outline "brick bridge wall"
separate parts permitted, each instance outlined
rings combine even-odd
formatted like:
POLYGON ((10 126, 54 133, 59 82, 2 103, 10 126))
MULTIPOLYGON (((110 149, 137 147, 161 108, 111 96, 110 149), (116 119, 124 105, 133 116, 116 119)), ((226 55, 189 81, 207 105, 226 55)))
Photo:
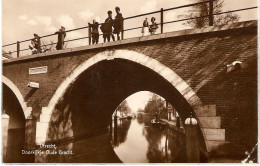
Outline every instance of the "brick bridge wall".
POLYGON ((114 42, 69 49, 48 53, 23 57, 3 62, 3 75, 12 81, 18 88, 22 94, 27 105, 32 108, 34 116, 39 117, 42 107, 46 107, 56 90, 66 77, 83 62, 97 54, 109 50, 131 50, 148 56, 158 61, 168 67, 179 75, 196 93, 204 104, 215 104, 217 109, 217 116, 221 116, 221 128, 226 129, 226 140, 232 142, 235 147, 249 149, 256 143, 257 139, 257 28, 256 21, 252 21, 223 26, 218 26, 207 28, 186 30, 139 38, 135 38, 114 42), (48 74, 28 75, 28 69, 31 67, 38 67, 41 66, 48 66, 48 74), (237 60, 243 62, 240 70, 228 73, 226 71, 226 65, 231 63, 237 60), (27 85, 30 81, 40 83, 40 89, 36 91, 32 91, 27 85))

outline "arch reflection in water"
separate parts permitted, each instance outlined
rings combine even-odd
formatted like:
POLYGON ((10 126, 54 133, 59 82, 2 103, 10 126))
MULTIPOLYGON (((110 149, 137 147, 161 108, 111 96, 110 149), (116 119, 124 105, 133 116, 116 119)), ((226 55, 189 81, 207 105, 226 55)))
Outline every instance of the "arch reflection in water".
POLYGON ((147 117, 142 119, 132 119, 130 124, 128 120, 123 120, 121 125, 118 129, 118 138, 125 138, 125 141, 119 142, 114 148, 115 152, 122 162, 127 163, 157 163, 186 162, 185 153, 185 138, 184 134, 179 133, 167 127, 163 129, 157 128, 153 128, 150 124, 151 118, 147 117), (128 128, 129 123, 130 127, 128 128))
POLYGON ((126 141, 126 137, 128 133, 130 125, 131 125, 131 120, 124 119, 120 119, 118 120, 117 129, 117 135, 116 137, 114 133, 113 135, 113 139, 112 143, 113 147, 118 147, 118 146, 126 141))

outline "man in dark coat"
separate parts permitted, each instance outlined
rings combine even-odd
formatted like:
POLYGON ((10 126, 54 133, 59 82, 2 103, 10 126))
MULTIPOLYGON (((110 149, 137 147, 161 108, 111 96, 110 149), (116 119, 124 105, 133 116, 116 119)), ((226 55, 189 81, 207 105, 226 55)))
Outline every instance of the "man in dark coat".
POLYGON ((62 49, 64 44, 64 40, 66 36, 66 34, 65 27, 61 26, 61 29, 58 31, 54 33, 57 34, 58 34, 58 41, 56 47, 57 50, 61 50, 62 49))
POLYGON ((106 22, 102 24, 101 27, 100 27, 103 33, 104 42, 106 42, 106 38, 109 43, 110 41, 110 36, 112 37, 113 41, 115 41, 114 34, 113 36, 112 29, 114 20, 112 18, 112 11, 108 11, 108 18, 104 21, 106 22))
POLYGON ((99 31, 98 30, 99 24, 94 18, 93 23, 94 24, 87 23, 89 24, 89 28, 91 28, 92 39, 92 43, 94 44, 98 44, 99 40, 99 31))
POLYGON ((116 7, 115 10, 117 14, 115 17, 114 22, 114 33, 117 34, 117 40, 120 40, 120 35, 119 35, 122 31, 123 25, 122 27, 123 23, 123 18, 121 13, 120 12, 120 8, 118 7, 116 7))

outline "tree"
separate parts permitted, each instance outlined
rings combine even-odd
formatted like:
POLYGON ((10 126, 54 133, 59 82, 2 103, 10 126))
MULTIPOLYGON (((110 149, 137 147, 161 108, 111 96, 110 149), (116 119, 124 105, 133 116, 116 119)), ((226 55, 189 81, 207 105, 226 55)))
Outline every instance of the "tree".
POLYGON ((117 111, 121 113, 126 114, 126 115, 131 113, 131 110, 129 106, 128 105, 126 100, 125 100, 118 106, 117 111))
POLYGON ((153 115, 157 112, 162 111, 165 109, 164 106, 164 100, 157 95, 155 94, 153 94, 151 98, 149 100, 144 109, 145 113, 147 113, 151 115, 153 115))
MULTIPOLYGON (((182 14, 177 16, 180 18, 194 18, 196 19, 192 19, 185 22, 182 24, 190 26, 194 28, 199 28, 204 27, 209 25, 209 17, 206 15, 209 15, 209 3, 204 3, 197 5, 193 6, 190 10, 187 11, 188 14, 182 14), (195 18, 197 17, 201 17, 202 18, 195 18), (202 17, 204 16, 206 16, 207 17, 202 17)), ((213 24, 216 25, 220 25, 237 22, 239 20, 239 16, 237 14, 229 13, 225 13, 227 14, 215 15, 214 14, 214 19, 213 24)), ((213 2, 213 14, 219 13, 223 12, 222 11, 224 0, 216 0, 214 1, 213 2)), ((206 0, 204 0, 191 0, 197 2, 202 2, 206 0)))

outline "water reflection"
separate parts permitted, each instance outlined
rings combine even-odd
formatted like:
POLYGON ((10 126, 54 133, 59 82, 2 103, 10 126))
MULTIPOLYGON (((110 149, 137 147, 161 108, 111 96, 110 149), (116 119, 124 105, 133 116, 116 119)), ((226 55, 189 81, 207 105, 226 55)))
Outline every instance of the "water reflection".
POLYGON ((118 121, 117 130, 117 134, 116 138, 114 133, 114 137, 113 139, 114 141, 112 145, 114 146, 112 147, 116 147, 125 142, 128 131, 131 124, 131 120, 124 119, 119 119, 118 121))
POLYGON ((151 122, 150 124, 151 118, 149 117, 144 117, 141 119, 133 119, 131 122, 129 127, 129 120, 124 120, 118 129, 118 138, 122 137, 126 140, 117 144, 114 148, 115 152, 121 160, 122 162, 129 163, 153 163, 186 162, 185 153, 185 138, 182 134, 175 132, 172 129, 166 128, 163 129, 151 127, 151 122), (121 130, 129 131, 126 133, 121 130))
POLYGON ((25 162, 48 163, 122 163, 120 162, 129 163, 156 163, 185 162, 185 137, 179 133, 175 132, 171 129, 165 128, 163 129, 151 127, 151 118, 147 117, 143 117, 142 119, 122 120, 118 120, 117 137, 112 136, 113 141, 109 132, 97 136, 57 143, 57 149, 48 149, 37 147, 35 150, 44 151, 44 154, 32 156, 33 155, 21 155, 22 146, 16 147, 23 144, 17 140, 14 135, 15 133, 22 136, 22 132, 10 132, 10 137, 15 139, 9 139, 9 147, 8 154, 12 153, 14 155, 9 155, 9 162, 25 162), (65 152, 68 151, 72 151, 72 154, 59 154, 60 150, 65 152), (56 151, 58 154, 51 154, 50 151, 56 151))
POLYGON ((24 155, 23 156, 22 151, 24 148, 24 128, 20 129, 9 129, 8 132, 7 150, 7 152, 6 156, 7 156, 5 163, 23 163, 34 162, 34 155, 24 155))
MULTIPOLYGON (((120 159, 118 158, 113 149, 110 142, 110 138, 109 134, 101 134, 103 135, 95 136, 90 138, 78 140, 71 142, 66 142, 68 143, 63 142, 62 144, 58 144, 56 151, 59 153, 55 155, 48 154, 47 156, 46 153, 47 149, 45 149, 44 151, 44 155, 39 156, 35 156, 35 162, 40 163, 121 163, 120 159), (60 150, 64 152, 69 151, 73 152, 71 153, 73 154, 59 154, 60 150)), ((42 149, 38 148, 40 149, 37 150, 44 150, 42 149)), ((53 149, 48 149, 49 150, 55 150, 53 149)))

